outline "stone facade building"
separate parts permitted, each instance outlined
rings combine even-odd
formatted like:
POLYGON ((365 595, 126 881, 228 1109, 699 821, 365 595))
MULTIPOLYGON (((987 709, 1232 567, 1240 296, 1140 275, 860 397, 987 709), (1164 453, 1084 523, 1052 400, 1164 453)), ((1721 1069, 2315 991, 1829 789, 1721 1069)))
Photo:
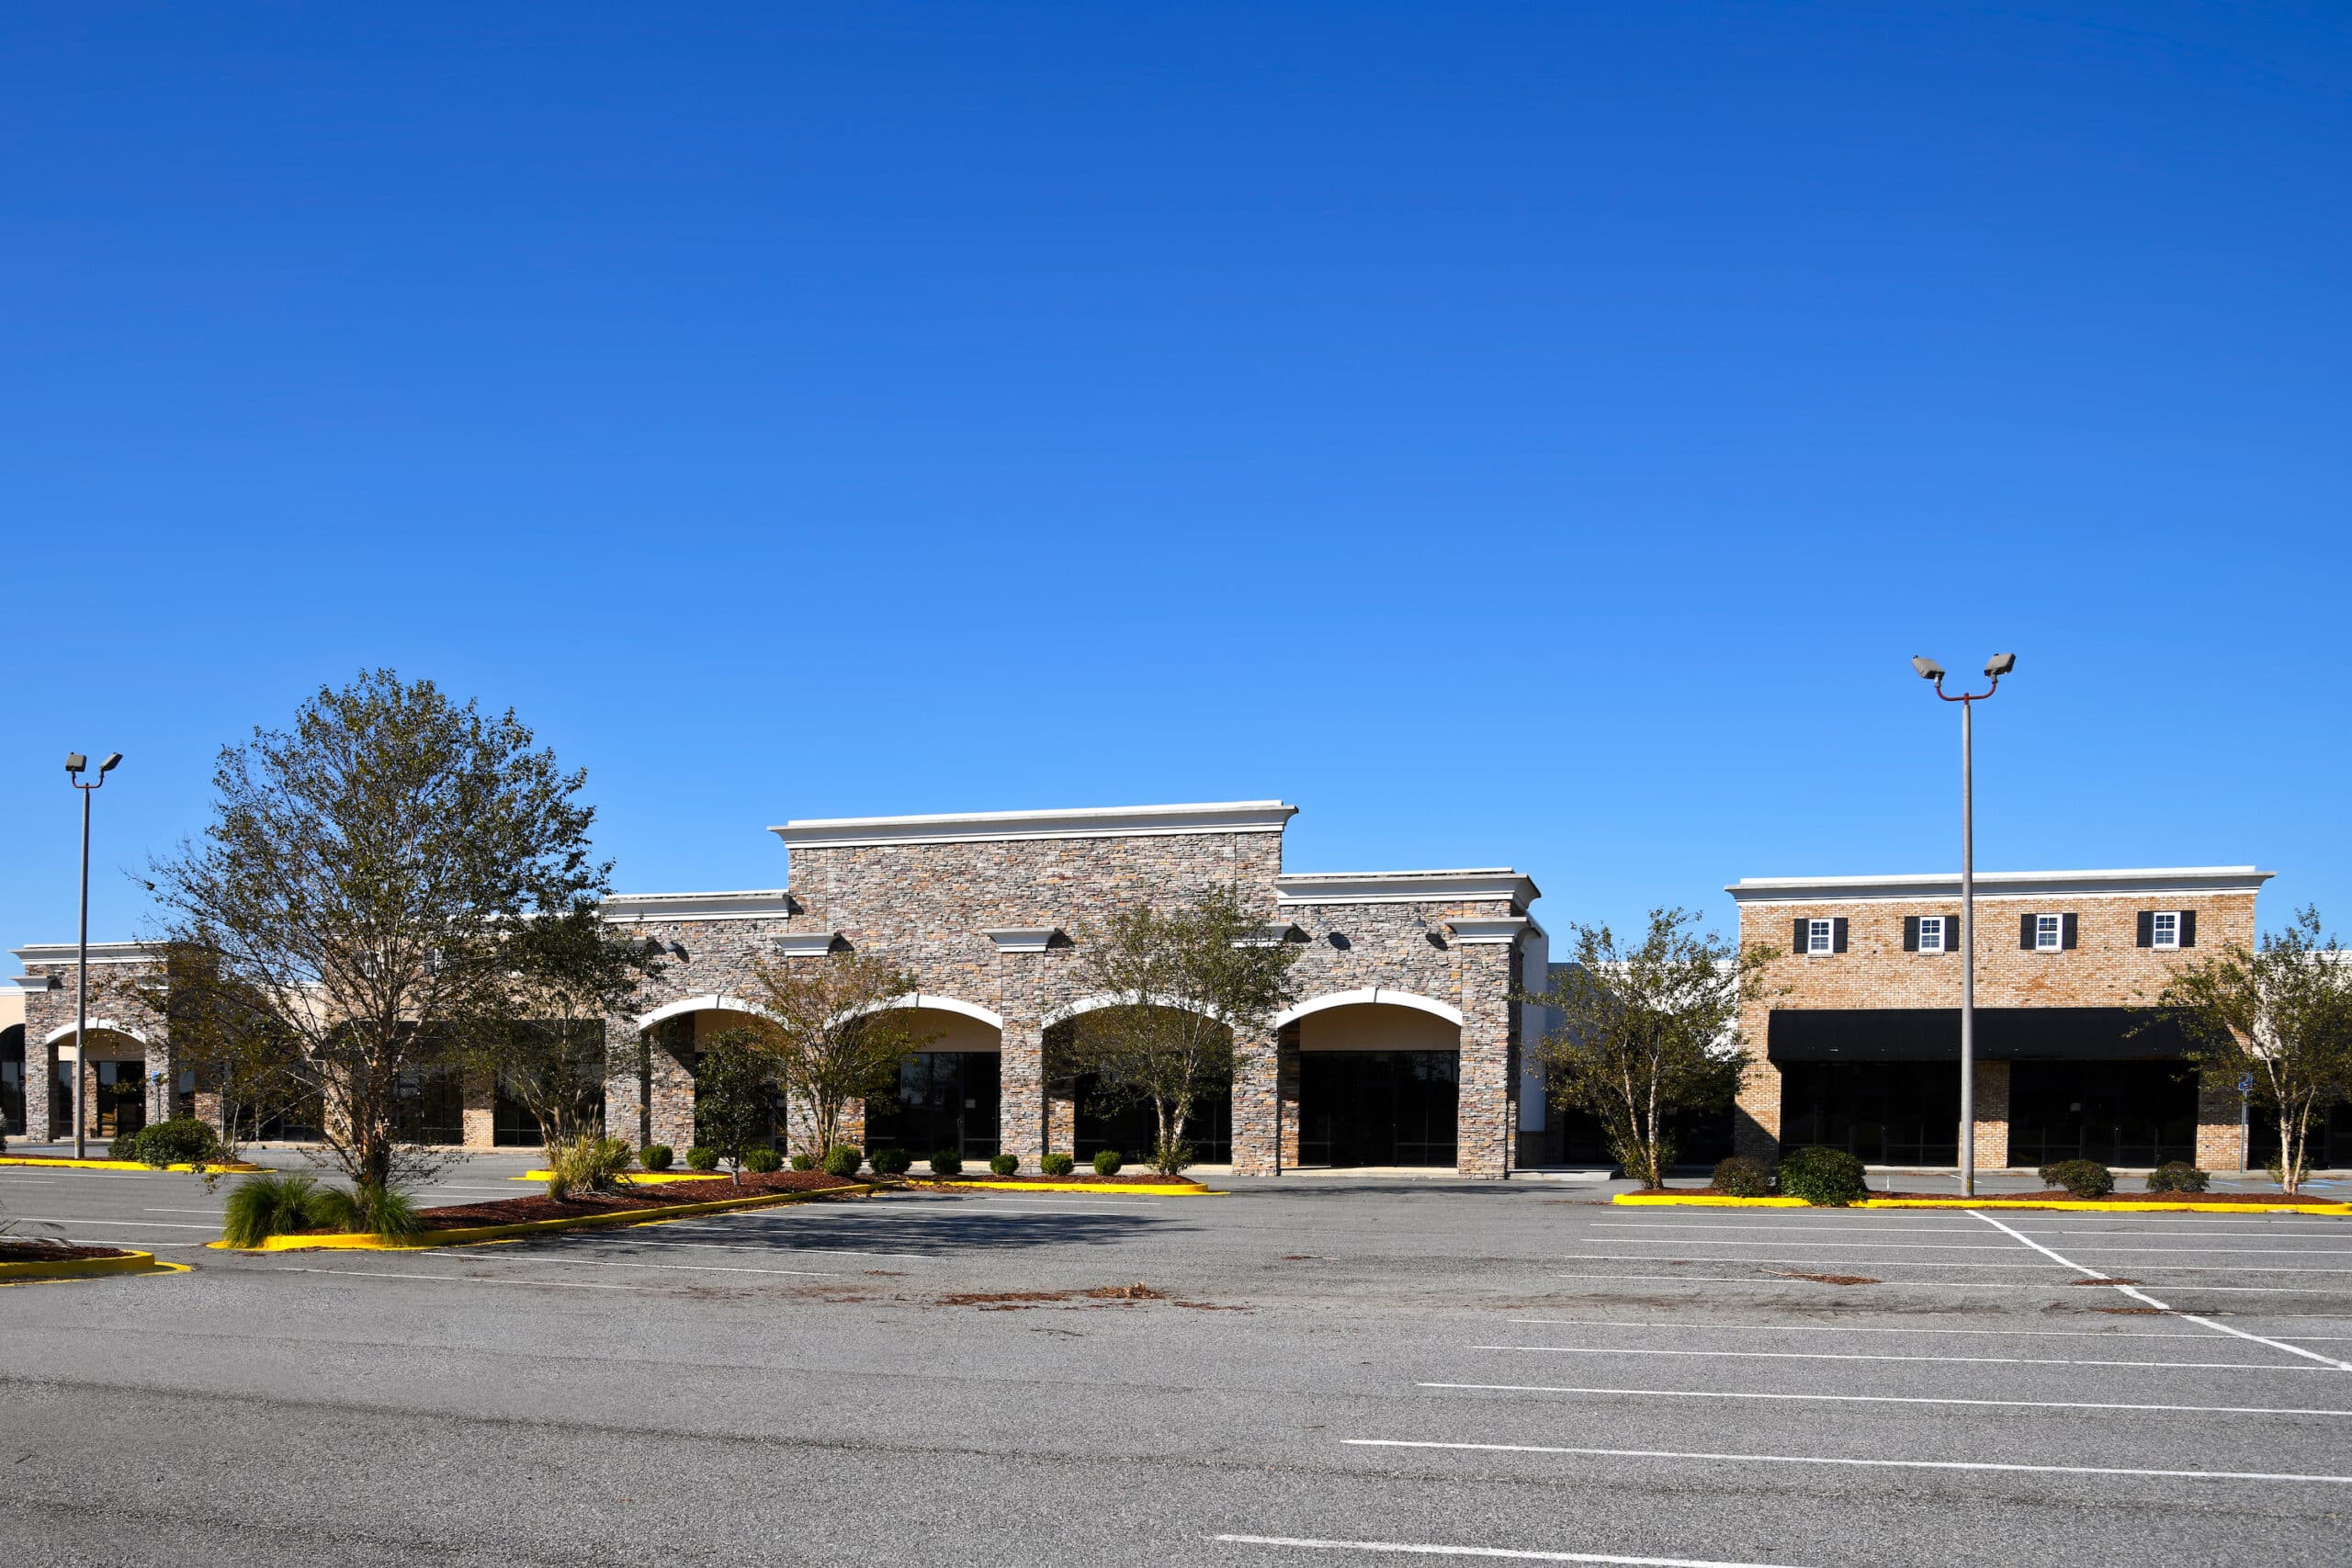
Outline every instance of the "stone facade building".
MULTIPOLYGON (((1973 1147, 1979 1168, 2029 1167, 2075 1156, 2132 1168, 2186 1158, 2211 1169, 2237 1169, 2244 1154, 2238 1096, 2202 1093, 2180 1059, 2186 1043, 2132 1010, 2154 1002, 2175 966, 2212 948, 2256 943, 2256 895, 2271 874, 2245 866, 1978 874, 1975 883, 1976 1016, 1973 1147)), ((1797 1143, 1845 1146, 1872 1163, 1930 1167, 1956 1163, 1959 1134, 1960 899, 1957 875, 1745 879, 1731 886, 1744 946, 1769 944, 1782 953, 1763 974, 1765 994, 1744 1007, 1742 1029, 1758 1063, 1740 1096, 1733 1135, 1742 1152, 1766 1155, 1797 1143)))
POLYGON ((1538 889, 1510 870, 1285 874, 1281 840, 1295 807, 1274 801, 1157 807, 791 821, 774 829, 788 852, 789 886, 770 891, 616 896, 605 910, 665 950, 666 969, 635 1014, 611 1021, 606 1122, 624 1134, 678 1145, 693 1141, 693 1057, 746 1010, 754 964, 811 961, 839 947, 878 955, 914 973, 929 1049, 908 1066, 897 1102, 865 1107, 862 1135, 925 1154, 936 1146, 1022 1158, 1115 1143, 1132 1156, 1146 1152, 1131 1115, 1091 1101, 1089 1086, 1047 1076, 1048 1032, 1110 999, 1086 995, 1076 949, 1088 928, 1136 903, 1173 906, 1228 886, 1265 919, 1269 937, 1298 944, 1295 1002, 1264 1038, 1237 1039, 1229 1102, 1205 1107, 1193 1139, 1206 1159, 1250 1175, 1315 1165, 1437 1165, 1476 1177, 1504 1178, 1516 1162, 1524 1013, 1513 993, 1544 982, 1546 938, 1528 912, 1538 889))

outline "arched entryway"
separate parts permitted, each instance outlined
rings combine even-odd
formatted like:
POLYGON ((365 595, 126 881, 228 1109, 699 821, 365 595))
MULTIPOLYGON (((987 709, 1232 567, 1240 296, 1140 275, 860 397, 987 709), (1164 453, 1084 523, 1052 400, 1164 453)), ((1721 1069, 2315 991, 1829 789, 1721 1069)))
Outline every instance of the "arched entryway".
POLYGON ((1455 1168, 1458 1156, 1460 1014, 1444 1004, 1409 993, 1366 990, 1314 998, 1283 1015, 1284 1055, 1296 1054, 1297 1164, 1308 1167, 1455 1168))
POLYGON ((864 1105, 863 1142, 867 1148, 903 1148, 919 1165, 937 1153, 952 1153, 967 1160, 981 1160, 995 1156, 1001 1147, 1001 1019, 993 1011, 958 999, 923 995, 893 1010, 925 1043, 901 1063, 895 1089, 869 1099, 864 1105))
MULTIPOLYGON (((76 1056, 82 1063, 85 1135, 111 1140, 139 1131, 153 1119, 150 1108, 158 1096, 150 1084, 147 1041, 138 1031, 101 1018, 90 1020, 86 1048, 76 1053, 75 1030, 71 1024, 56 1030, 45 1040, 53 1066, 50 1089, 51 1122, 47 1137, 73 1137, 76 1056)), ((168 1103, 160 1113, 169 1114, 168 1103)))
POLYGON ((681 1152, 696 1143, 695 1079, 702 1056, 726 1031, 756 1021, 763 1016, 752 1003, 730 997, 707 995, 672 1001, 635 1020, 639 1046, 636 1064, 636 1128, 609 1127, 616 1136, 633 1136, 639 1144, 664 1144, 681 1152))
MULTIPOLYGON (((1053 1149, 1070 1153, 1083 1162, 1104 1151, 1116 1151, 1131 1165, 1150 1160, 1159 1137, 1157 1108, 1149 1099, 1117 1092, 1098 1074, 1077 1070, 1073 1049, 1075 1032, 1085 1017, 1126 1006, 1115 997, 1087 998, 1063 1008, 1049 1021, 1044 1036, 1052 1125, 1048 1141, 1053 1149)), ((1233 1078, 1229 1064, 1230 1034, 1226 1031, 1229 1070, 1199 1083, 1182 1134, 1197 1165, 1224 1167, 1232 1163, 1233 1078)))

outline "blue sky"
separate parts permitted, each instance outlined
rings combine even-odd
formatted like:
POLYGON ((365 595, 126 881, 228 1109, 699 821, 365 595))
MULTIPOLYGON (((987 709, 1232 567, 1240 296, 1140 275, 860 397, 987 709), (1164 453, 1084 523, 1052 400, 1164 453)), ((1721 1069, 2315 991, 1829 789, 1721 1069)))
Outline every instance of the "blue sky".
POLYGON ((1689 903, 1726 922, 1736 876, 1930 869, 1956 863, 1957 725, 1905 665, 1923 649, 1959 671, 2013 648, 2020 667, 1979 724, 1980 864, 1998 868, 2257 862, 2276 871, 2264 923, 2307 899, 2352 924, 2345 672, 2352 19, 2341 6, 1641 5, 17 6, 0 19, 0 462, 13 698, 0 750, 0 938, 71 940, 76 807, 58 764, 68 749, 129 755, 100 800, 92 934, 130 935, 141 908, 121 870, 202 825, 215 750, 363 666, 389 665, 521 713, 589 782, 625 890, 777 886, 786 817, 1278 796, 1296 803, 1292 870, 1512 864, 1537 877, 1551 927, 1689 903))

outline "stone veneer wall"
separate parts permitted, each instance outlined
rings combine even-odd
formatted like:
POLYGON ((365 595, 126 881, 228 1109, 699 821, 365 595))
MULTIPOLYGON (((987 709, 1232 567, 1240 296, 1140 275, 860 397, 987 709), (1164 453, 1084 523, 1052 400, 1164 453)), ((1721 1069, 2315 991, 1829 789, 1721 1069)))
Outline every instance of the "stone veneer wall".
MULTIPOLYGON (((66 1138, 71 1138, 70 1108, 51 1105, 60 1044, 71 1044, 76 1018, 76 964, 26 964, 28 976, 51 976, 60 983, 53 988, 25 992, 26 1025, 25 1089, 27 1141, 42 1142, 49 1139, 52 1115, 67 1118, 66 1138), (49 1037, 62 1028, 67 1032, 62 1041, 51 1042, 49 1037)), ((130 992, 132 984, 153 971, 149 964, 94 962, 90 967, 89 1016, 96 1047, 102 1021, 115 1023, 143 1037, 143 1083, 148 1120, 161 1120, 172 1115, 176 1084, 168 1031, 164 1019, 130 992)), ((92 1059, 82 1064, 84 1104, 87 1110, 85 1135, 96 1137, 96 1073, 92 1059)))
MULTIPOLYGON (((1068 1102, 1051 1100, 1042 1062, 1046 1020, 1085 991, 1074 940, 1117 909, 1142 901, 1178 905, 1230 884, 1272 921, 1287 919, 1306 933, 1294 983, 1301 999, 1375 986, 1425 996, 1463 1010, 1461 1171, 1500 1178, 1512 1168, 1520 1040, 1510 990, 1521 982, 1523 943, 1462 943, 1444 930, 1450 916, 1524 914, 1506 899, 1410 904, 1276 904, 1282 836, 1268 830, 793 849, 790 912, 783 918, 655 920, 635 927, 673 951, 665 973, 641 998, 639 1018, 683 998, 750 995, 755 965, 775 961, 778 936, 839 932, 851 946, 906 964, 924 992, 980 1006, 1002 1017, 1001 1146, 1032 1166, 1056 1138, 1067 1148, 1068 1102), (1045 952, 999 952, 986 930, 1043 927, 1064 933, 1045 952)), ((1295 1034, 1291 1044, 1238 1040, 1233 1123, 1236 1170, 1257 1174, 1297 1163, 1295 1034)), ((611 1021, 607 1122, 680 1146, 692 1140, 692 1084, 682 1062, 637 1030, 633 1017, 611 1021), (640 1100, 639 1081, 650 1076, 650 1100, 640 1100)))
MULTIPOLYGON (((2232 943, 2255 945, 2256 897, 2252 893, 2134 893, 1977 896, 1976 999, 1979 1008, 2133 1006, 2153 1002, 2176 965, 2232 943), (2136 913, 2143 908, 2196 909, 2198 947, 2190 951, 2138 948, 2136 913), (2019 946, 2018 919, 2022 913, 2075 912, 2078 947, 2056 953, 2027 952, 2019 946)), ((1772 946, 1783 953, 1763 972, 1763 996, 1744 1004, 1740 1024, 1756 1064, 1738 1099, 1734 1137, 1741 1153, 1775 1157, 1781 1126, 1781 1073, 1766 1056, 1772 1010, 1957 1009, 1962 998, 1960 953, 1923 954, 1903 950, 1905 916, 1958 914, 1957 892, 1918 898, 1741 904, 1742 946, 1772 946), (1849 948, 1845 953, 1803 956, 1789 953, 1796 919, 1847 919, 1849 948)), ((1996 1168, 2007 1163, 2008 1064, 1980 1061, 1977 1067, 1975 1145, 1979 1166, 1996 1168)), ((2212 1108, 2200 1100, 2199 1161, 2208 1146, 2235 1148, 2237 1127, 2233 1104, 2224 1131, 2203 1124, 2212 1108)))

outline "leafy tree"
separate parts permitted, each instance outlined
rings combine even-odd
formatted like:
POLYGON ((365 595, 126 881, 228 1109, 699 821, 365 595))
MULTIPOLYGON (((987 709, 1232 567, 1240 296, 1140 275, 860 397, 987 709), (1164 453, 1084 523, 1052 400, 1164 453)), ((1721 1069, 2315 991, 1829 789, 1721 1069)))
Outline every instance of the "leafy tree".
POLYGON ((518 982, 514 1000, 520 1014, 469 1043, 469 1064, 493 1077, 531 1111, 548 1143, 579 1140, 591 1121, 602 1131, 601 1096, 606 1074, 606 1020, 627 1010, 640 985, 659 975, 663 965, 656 946, 606 924, 594 905, 583 899, 573 906, 532 920, 512 934, 506 948, 518 982))
POLYGON ((775 1107, 775 1059, 765 1048, 764 1034, 755 1028, 740 1027, 724 1031, 702 1055, 695 1073, 695 1124, 698 1142, 716 1150, 728 1164, 739 1186, 744 1153, 765 1143, 770 1134, 775 1107))
POLYGON ((216 769, 214 816, 202 839, 153 866, 165 941, 208 957, 213 995, 232 999, 274 1050, 283 1050, 326 1099, 323 1158, 344 1172, 366 1216, 392 1216, 399 1188, 438 1167, 446 1156, 400 1142, 398 1086, 404 1073, 456 1060, 460 1041, 504 1037, 532 1001, 512 960, 512 942, 532 918, 574 910, 605 892, 608 865, 591 861, 587 835, 594 813, 577 798, 584 775, 563 772, 511 711, 496 717, 454 703, 429 682, 405 682, 389 670, 364 673, 344 688, 322 688, 299 708, 291 731, 257 730, 247 744, 224 748, 216 769))
MULTIPOLYGON (((234 1162, 243 1133, 274 1117, 292 1111, 316 1092, 315 1076, 308 1067, 300 1038, 280 1028, 261 997, 222 975, 217 955, 179 941, 156 943, 157 962, 96 978, 95 990, 165 1021, 175 1057, 195 1070, 199 1089, 218 1096, 220 1106, 220 1162, 234 1162)), ((202 1172, 209 1189, 220 1173, 208 1168, 202 1172)))
POLYGON ((915 976, 879 958, 838 951, 825 955, 762 964, 754 969, 752 998, 764 1016, 750 1027, 798 1112, 794 1126, 805 1135, 803 1152, 817 1159, 842 1142, 841 1128, 849 1103, 895 1089, 902 1062, 938 1036, 921 1031, 911 1010, 898 1004, 916 993, 915 976))
POLYGON ((2286 1193, 2298 1193, 2309 1169, 2309 1135, 2313 1120, 2336 1103, 2352 1099, 2352 954, 2324 931, 2316 908, 2306 906, 2285 931, 2265 934, 2254 952, 2237 943, 2177 970, 2156 1003, 2156 1012, 2176 1021, 2193 1043, 2191 1057, 2207 1087, 2232 1091, 2245 1084, 2251 1102, 2277 1117, 2281 1152, 2274 1171, 2286 1193))
POLYGON ((1736 1026, 1741 1001, 1757 994, 1761 969, 1779 953, 1770 947, 1738 948, 1698 929, 1698 915, 1680 908, 1652 909, 1644 939, 1623 948, 1609 926, 1571 926, 1573 956, 1547 992, 1521 994, 1518 999, 1556 1010, 1564 1021, 1533 1047, 1557 1101, 1596 1115, 1626 1173, 1647 1188, 1660 1186, 1674 1156, 1668 1122, 1678 1111, 1726 1106, 1738 1090, 1749 1061, 1736 1026))
POLYGON ((1298 949, 1267 935, 1266 921, 1228 887, 1213 891, 1190 906, 1165 912, 1143 905, 1123 910, 1080 935, 1079 962, 1085 986, 1097 994, 1119 998, 1121 1004, 1089 1011, 1073 1021, 1058 1070, 1095 1074, 1101 1092, 1113 1100, 1152 1104, 1158 1127, 1153 1168, 1172 1176, 1192 1160, 1184 1137, 1196 1100, 1232 1080, 1234 1033, 1264 1033, 1282 1007, 1294 998, 1289 977, 1298 949))

